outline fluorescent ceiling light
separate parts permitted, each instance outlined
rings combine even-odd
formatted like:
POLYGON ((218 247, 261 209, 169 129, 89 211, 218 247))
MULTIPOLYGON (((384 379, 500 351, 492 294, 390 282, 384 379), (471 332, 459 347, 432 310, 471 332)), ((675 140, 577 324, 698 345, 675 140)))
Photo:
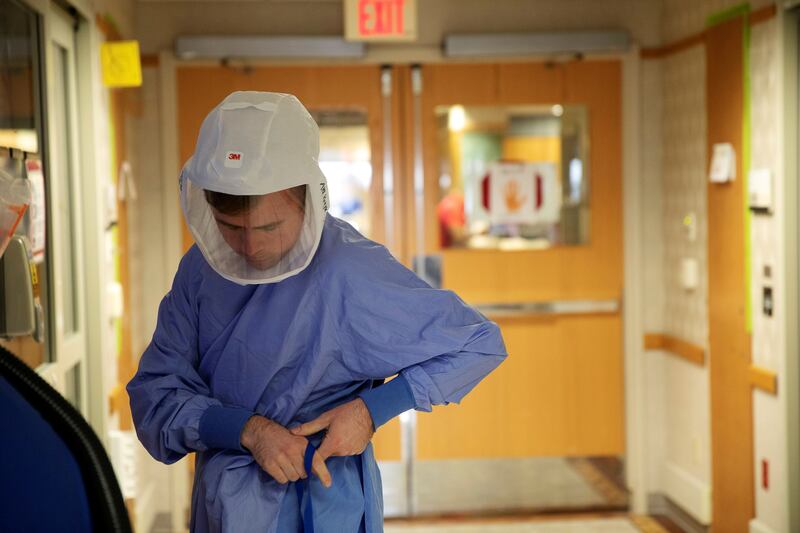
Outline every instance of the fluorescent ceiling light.
POLYGON ((587 31, 583 32, 554 32, 491 34, 456 34, 447 36, 445 40, 445 56, 452 57, 535 55, 541 55, 565 53, 597 53, 626 52, 630 46, 630 35, 625 31, 587 31))
POLYGON ((339 37, 269 36, 181 36, 176 39, 175 51, 178 57, 184 59, 207 58, 362 58, 365 54, 364 43, 348 42, 339 37))

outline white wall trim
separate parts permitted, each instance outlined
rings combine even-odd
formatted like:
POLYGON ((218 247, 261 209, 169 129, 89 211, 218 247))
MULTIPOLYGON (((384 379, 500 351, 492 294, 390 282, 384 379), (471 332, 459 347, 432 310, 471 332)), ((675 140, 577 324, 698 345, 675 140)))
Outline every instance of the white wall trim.
POLYGON ((646 514, 648 487, 647 478, 646 447, 647 426, 646 421, 646 376, 642 343, 644 332, 643 319, 644 313, 641 295, 645 293, 642 279, 643 259, 642 255, 641 210, 642 201, 640 147, 641 116, 640 107, 641 63, 638 47, 634 46, 630 53, 623 57, 622 112, 624 243, 624 284, 623 307, 625 389, 626 451, 626 481, 631 493, 631 508, 634 513, 646 514))
MULTIPOLYGON (((181 230, 182 218, 180 211, 178 179, 182 162, 178 160, 178 144, 176 71, 177 63, 171 51, 164 51, 159 54, 159 95, 161 154, 161 183, 163 242, 163 259, 162 294, 170 289, 174 275, 182 255, 182 234, 181 230)), ((187 508, 190 503, 188 461, 184 459, 168 467, 171 490, 171 514, 173 530, 180 531, 185 529, 184 518, 187 508)))
POLYGON ((78 89, 78 102, 80 125, 81 171, 80 182, 82 213, 81 225, 83 229, 85 289, 86 348, 85 395, 89 422, 103 443, 107 445, 108 392, 111 386, 105 378, 105 366, 116 360, 107 358, 115 353, 112 331, 109 326, 110 312, 106 289, 111 278, 106 262, 105 197, 106 178, 110 169, 106 167, 109 162, 107 155, 109 142, 108 131, 102 122, 108 118, 108 108, 103 104, 101 76, 98 63, 95 59, 99 56, 100 38, 93 19, 91 15, 83 19, 76 33, 76 78, 78 89))
POLYGON ((160 155, 162 163, 162 218, 164 234, 163 248, 164 268, 162 281, 165 293, 169 289, 181 257, 182 241, 178 180, 182 162, 178 161, 178 145, 176 67, 177 63, 171 51, 164 51, 159 54, 159 73, 160 95, 159 103, 161 118, 161 141, 162 151, 160 155))
POLYGON ((665 494, 699 522, 704 525, 710 525, 712 518, 712 493, 710 485, 704 482, 673 463, 668 462, 664 465, 663 478, 665 494))

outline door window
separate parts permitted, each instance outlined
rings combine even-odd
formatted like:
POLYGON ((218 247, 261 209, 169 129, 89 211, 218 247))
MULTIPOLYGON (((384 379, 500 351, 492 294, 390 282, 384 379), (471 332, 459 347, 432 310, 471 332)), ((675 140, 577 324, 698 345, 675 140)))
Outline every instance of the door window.
POLYGON ((561 245, 579 245, 588 242, 589 232, 587 110, 582 106, 555 105, 521 106, 441 106, 436 108, 439 150, 439 196, 436 210, 439 226, 440 247, 454 247, 514 249, 535 249, 561 245))

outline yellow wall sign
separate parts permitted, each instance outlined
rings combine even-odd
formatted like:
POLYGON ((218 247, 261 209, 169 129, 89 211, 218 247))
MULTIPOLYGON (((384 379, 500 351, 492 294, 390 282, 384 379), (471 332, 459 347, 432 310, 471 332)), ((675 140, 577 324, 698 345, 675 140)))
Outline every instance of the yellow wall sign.
POLYGON ((411 41, 417 38, 417 0, 345 0, 344 8, 345 12, 345 39, 352 41, 411 41))
POLYGON ((142 86, 142 79, 139 46, 138 41, 117 41, 101 44, 101 60, 104 86, 111 88, 132 87, 142 86))

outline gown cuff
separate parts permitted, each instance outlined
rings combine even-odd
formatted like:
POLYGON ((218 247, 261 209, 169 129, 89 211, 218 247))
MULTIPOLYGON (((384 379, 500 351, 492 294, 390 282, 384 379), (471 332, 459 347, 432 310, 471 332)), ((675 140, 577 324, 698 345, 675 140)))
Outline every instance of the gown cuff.
POLYGON ((413 394, 407 381, 401 374, 390 381, 378 387, 362 392, 359 396, 364 402, 372 418, 374 429, 376 429, 398 415, 416 406, 413 394))
POLYGON ((214 405, 206 409, 200 419, 199 428, 199 438, 208 448, 229 449, 245 451, 241 443, 241 433, 245 424, 254 413, 247 409, 235 407, 226 407, 214 405))

